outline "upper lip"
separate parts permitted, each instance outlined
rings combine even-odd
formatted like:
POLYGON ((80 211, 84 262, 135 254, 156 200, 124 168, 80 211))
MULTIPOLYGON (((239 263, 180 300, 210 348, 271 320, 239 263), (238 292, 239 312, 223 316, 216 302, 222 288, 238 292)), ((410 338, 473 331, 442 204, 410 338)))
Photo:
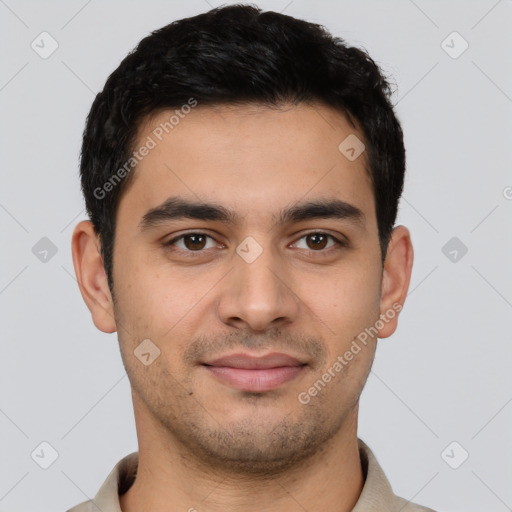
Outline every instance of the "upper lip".
POLYGON ((289 366, 301 366, 307 364, 298 359, 287 354, 274 352, 262 356, 258 356, 245 353, 236 353, 228 355, 203 363, 209 366, 226 367, 245 369, 265 369, 289 366))

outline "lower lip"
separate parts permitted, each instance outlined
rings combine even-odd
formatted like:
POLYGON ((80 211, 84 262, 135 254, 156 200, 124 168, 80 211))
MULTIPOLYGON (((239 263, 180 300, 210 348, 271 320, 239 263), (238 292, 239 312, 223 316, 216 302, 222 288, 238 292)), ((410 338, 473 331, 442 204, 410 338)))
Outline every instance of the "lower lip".
POLYGON ((208 366, 204 365, 207 369, 222 381, 234 387, 244 391, 253 392, 259 392, 268 391, 276 388, 291 380, 304 370, 305 366, 290 366, 262 369, 244 369, 228 367, 208 366))

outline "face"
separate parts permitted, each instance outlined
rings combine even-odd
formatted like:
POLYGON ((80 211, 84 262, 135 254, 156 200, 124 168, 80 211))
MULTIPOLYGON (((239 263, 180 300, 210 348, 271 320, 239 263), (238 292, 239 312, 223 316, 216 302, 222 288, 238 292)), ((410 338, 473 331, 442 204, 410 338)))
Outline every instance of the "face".
MULTIPOLYGON (((154 130, 170 118, 169 112, 158 113, 140 127, 138 149, 151 137, 157 143, 137 165, 133 181, 122 196, 117 213, 113 265, 115 304, 111 304, 113 320, 94 318, 101 330, 117 330, 123 361, 131 382, 138 432, 147 432, 207 463, 253 473, 280 470, 316 453, 343 432, 354 428, 358 400, 374 358, 376 338, 369 337, 356 353, 353 342, 400 298, 409 281, 404 257, 388 277, 382 267, 374 200, 365 155, 350 160, 337 148, 348 135, 364 138, 340 113, 320 105, 276 109, 264 107, 196 107, 159 141, 154 130)), ((396 327, 396 317, 380 329, 379 337, 387 337, 396 327)))

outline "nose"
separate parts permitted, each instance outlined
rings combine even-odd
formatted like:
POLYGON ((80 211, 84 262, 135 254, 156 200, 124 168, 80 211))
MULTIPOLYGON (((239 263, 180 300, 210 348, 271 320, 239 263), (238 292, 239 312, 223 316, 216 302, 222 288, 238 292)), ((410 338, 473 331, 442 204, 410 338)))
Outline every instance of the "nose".
POLYGON ((260 332, 295 321, 300 313, 300 301, 294 290, 294 286, 290 277, 286 272, 283 262, 279 261, 271 249, 265 249, 256 260, 249 263, 236 254, 234 258, 234 268, 221 283, 217 305, 218 316, 223 323, 246 330, 260 332))

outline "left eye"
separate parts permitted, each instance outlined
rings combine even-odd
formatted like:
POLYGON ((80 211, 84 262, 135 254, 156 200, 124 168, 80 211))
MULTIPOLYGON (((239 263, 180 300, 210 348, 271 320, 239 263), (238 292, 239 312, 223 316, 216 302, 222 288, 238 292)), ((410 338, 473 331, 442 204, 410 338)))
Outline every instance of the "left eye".
POLYGON ((310 233, 303 236, 299 240, 305 239, 307 247, 304 249, 315 251, 319 251, 338 245, 343 246, 344 244, 339 240, 333 236, 329 234, 320 232, 313 232, 315 233, 310 233), (330 240, 333 241, 332 245, 328 246, 327 247, 328 239, 332 239, 330 240))

